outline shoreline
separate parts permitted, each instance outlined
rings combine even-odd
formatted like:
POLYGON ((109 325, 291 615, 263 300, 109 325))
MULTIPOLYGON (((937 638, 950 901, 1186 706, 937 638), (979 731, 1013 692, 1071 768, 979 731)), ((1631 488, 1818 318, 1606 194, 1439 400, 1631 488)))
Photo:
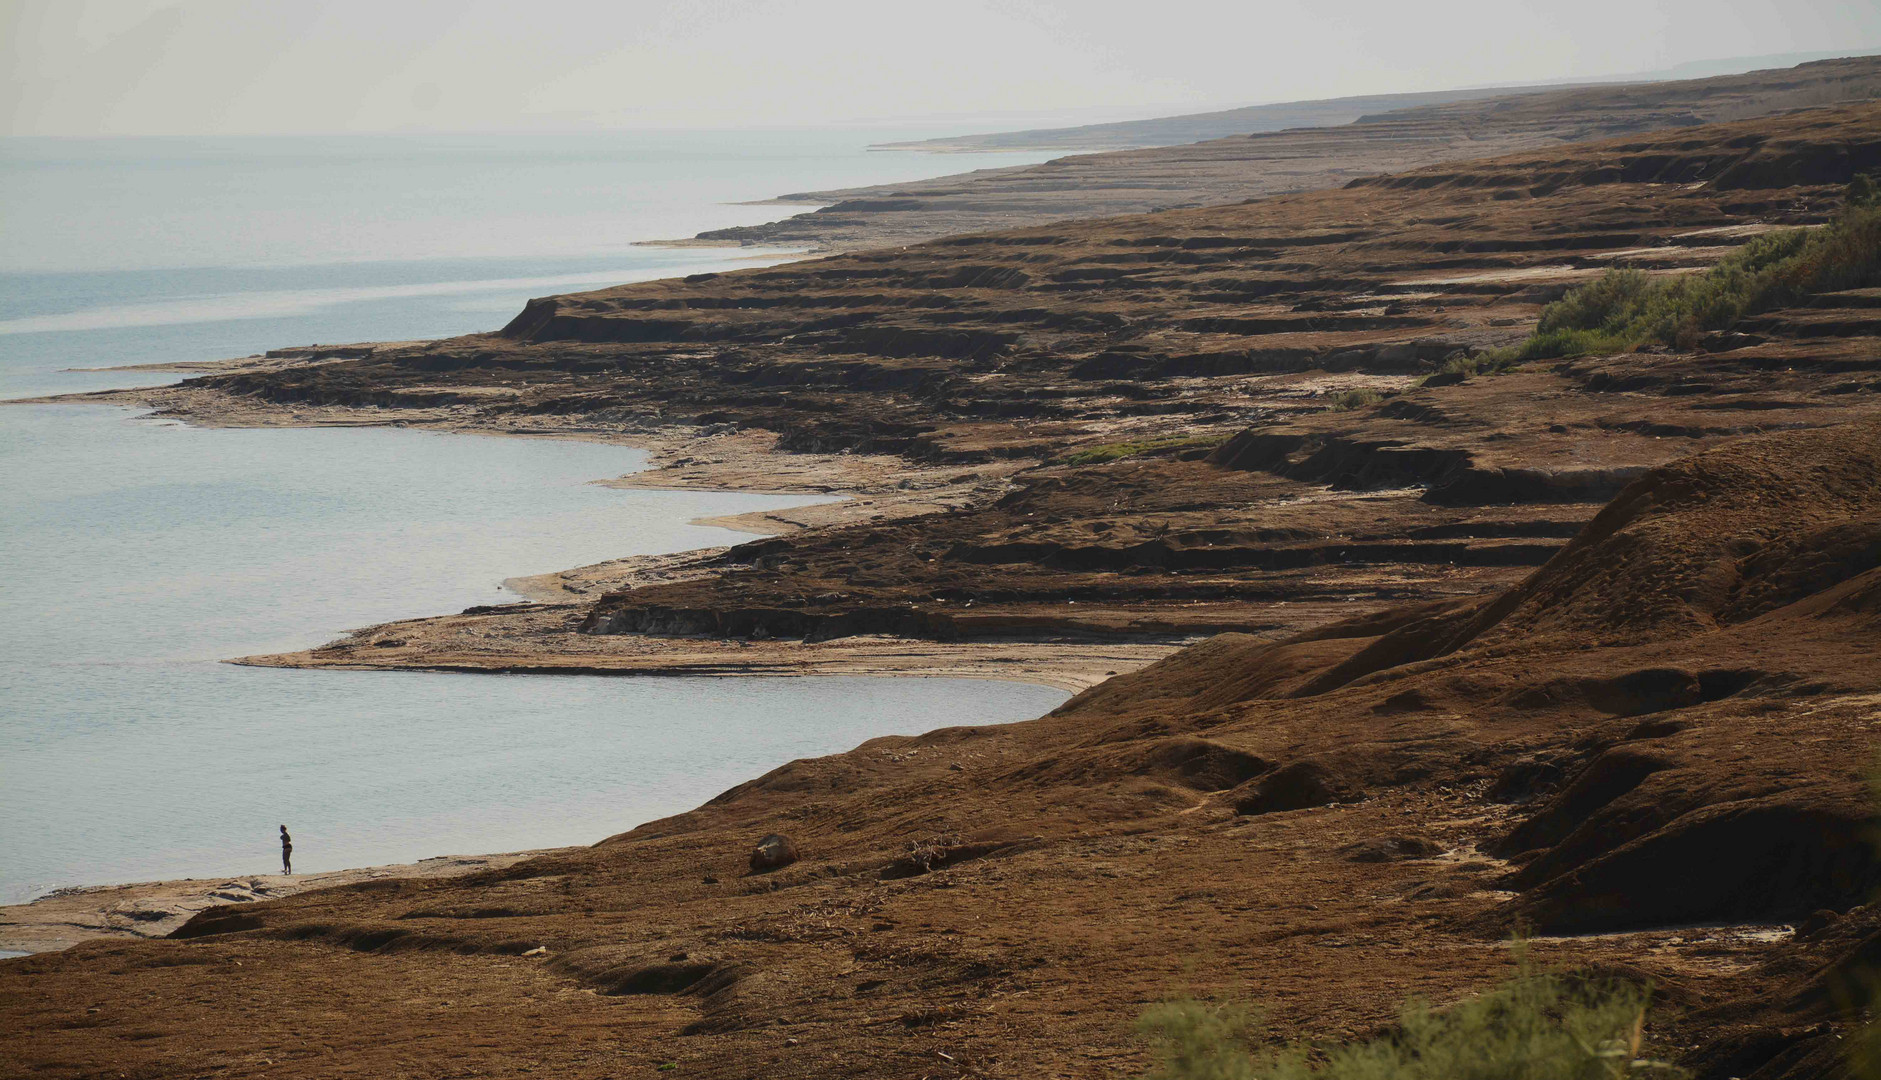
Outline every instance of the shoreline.
MULTIPOLYGON (((772 677, 825 675, 977 678, 1035 683, 1074 693, 1173 653, 1190 639, 951 642, 860 636, 815 643, 616 635, 573 635, 562 632, 572 606, 635 587, 715 576, 726 545, 666 554, 629 556, 581 567, 507 579, 503 583, 522 602, 475 607, 462 613, 421 616, 362 627, 313 649, 227 658, 226 662, 252 666, 509 674, 537 673, 642 676, 772 677)), ((526 423, 480 423, 467 406, 420 407, 279 406, 196 387, 174 384, 35 399, 27 403, 117 404, 151 408, 153 416, 208 427, 398 427, 487 436, 576 439, 630 447, 649 454, 645 470, 592 482, 616 488, 830 496, 814 504, 694 520, 698 524, 769 536, 831 526, 910 519, 997 498, 1027 462, 1011 459, 979 466, 919 466, 893 455, 778 453, 771 433, 753 430, 721 431, 674 425, 636 430, 602 428, 545 414, 526 423)), ((244 370, 250 363, 280 365, 280 357, 222 361, 224 371, 244 370)))
MULTIPOLYGON (((551 423, 530 428, 466 421, 449 409, 354 409, 337 406, 263 406, 176 384, 2 400, 4 404, 106 404, 150 408, 151 415, 203 427, 417 427, 454 433, 599 441, 645 451, 648 463, 637 473, 592 481, 607 487, 831 496, 807 506, 695 519, 690 523, 768 537, 818 527, 944 511, 986 493, 1021 465, 973 469, 916 467, 893 455, 778 454, 769 435, 701 435, 696 428, 614 433, 551 423)), ((1138 669, 1176 651, 1178 643, 946 643, 882 637, 850 638, 816 644, 627 637, 591 638, 606 655, 436 654, 469 615, 419 617, 358 629, 327 645, 290 653, 226 658, 223 663, 305 669, 408 670, 473 674, 580 674, 651 677, 806 677, 820 675, 979 679, 1033 683, 1075 694, 1117 673, 1138 669), (369 663, 332 653, 395 626, 412 645, 378 652, 369 663)), ((481 856, 437 856, 410 863, 297 876, 259 875, 65 887, 23 904, 0 906, 0 953, 63 950, 86 940, 164 937, 210 906, 272 899, 384 877, 436 877, 506 866, 543 851, 481 856)), ((523 598, 517 614, 536 615, 635 584, 711 574, 704 564, 725 547, 615 559, 582 567, 503 579, 501 587, 523 598)), ((385 347, 417 344, 410 340, 287 347, 227 360, 153 362, 73 368, 74 372, 173 372, 183 376, 313 365, 385 347)), ((741 262, 796 262, 832 254, 830 244, 766 244, 698 237, 636 241, 633 247, 771 249, 735 257, 741 262)), ((821 199, 786 194, 748 201, 743 205, 805 208, 827 204, 821 199)))
MULTIPOLYGON (((641 637, 637 635, 579 636, 572 653, 565 632, 550 650, 544 632, 588 599, 635 585, 712 575, 723 546, 615 559, 581 567, 504 579, 502 586, 523 600, 455 615, 424 616, 359 628, 326 645, 294 652, 226 658, 223 662, 245 666, 345 670, 400 670, 454 673, 736 678, 838 676, 982 679, 1043 685, 1072 694, 1176 652, 1180 642, 939 642, 865 635, 818 643, 641 637), (503 633, 492 646, 490 626, 500 624, 503 633)), ((778 453, 768 432, 740 431, 706 435, 689 426, 622 432, 534 417, 530 426, 478 423, 447 409, 403 409, 268 405, 198 388, 174 384, 7 401, 0 404, 104 404, 150 409, 146 416, 206 427, 411 427, 448 433, 604 442, 648 453, 643 470, 590 482, 613 488, 830 496, 812 504, 696 519, 691 522, 765 537, 853 522, 914 517, 945 510, 1003 491, 1018 462, 978 468, 911 466, 902 458, 880 455, 778 453)), ((164 937, 207 908, 392 877, 442 877, 501 867, 560 848, 515 853, 434 856, 413 862, 294 876, 246 875, 65 887, 22 904, 0 906, 0 953, 58 951, 89 940, 128 940, 164 937)), ((126 370, 233 371, 321 361, 317 349, 287 357, 262 356, 174 365, 132 365, 126 370)))
POLYGON ((0 906, 0 952, 16 951, 28 954, 59 951, 90 940, 136 940, 166 937, 203 910, 230 904, 274 900, 307 891, 388 878, 439 879, 486 870, 496 870, 567 848, 547 848, 498 854, 432 856, 412 862, 293 875, 243 874, 59 888, 22 904, 0 906))
MULTIPOLYGON (((366 670, 501 675, 587 675, 611 677, 766 678, 833 676, 913 678, 950 678, 1029 683, 1076 694, 1114 676, 1146 666, 1200 639, 1175 642, 941 643, 891 637, 859 635, 808 646, 793 642, 728 643, 712 639, 678 639, 679 646, 660 645, 640 654, 631 647, 587 654, 537 656, 522 652, 483 651, 409 658, 352 655, 352 639, 317 649, 233 658, 222 662, 243 666, 314 670, 366 670)), ((413 622, 454 621, 449 628, 478 635, 476 616, 442 616, 413 622)), ((407 631, 405 623, 388 623, 356 632, 363 635, 407 631)), ((534 605, 536 612, 567 610, 567 606, 534 605)))

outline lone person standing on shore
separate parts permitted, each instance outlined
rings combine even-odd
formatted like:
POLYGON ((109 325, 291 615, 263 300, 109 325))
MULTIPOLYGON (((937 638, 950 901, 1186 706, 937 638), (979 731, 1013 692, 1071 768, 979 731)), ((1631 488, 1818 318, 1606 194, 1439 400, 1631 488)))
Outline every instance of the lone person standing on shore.
POLYGON ((285 825, 280 825, 280 833, 281 849, 284 875, 292 876, 291 859, 293 846, 291 838, 285 825))

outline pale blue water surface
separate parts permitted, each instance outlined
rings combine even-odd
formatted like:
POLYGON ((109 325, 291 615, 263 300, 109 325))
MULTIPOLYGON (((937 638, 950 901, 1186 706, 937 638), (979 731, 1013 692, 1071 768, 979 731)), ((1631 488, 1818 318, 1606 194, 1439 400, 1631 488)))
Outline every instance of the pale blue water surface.
POLYGON ((749 204, 783 194, 913 179, 968 168, 1001 167, 1047 160, 1043 153, 946 156, 868 152, 870 143, 933 135, 930 131, 873 130, 485 135, 93 139, 0 138, 0 399, 175 381, 170 373, 76 373, 67 369, 227 358, 290 345, 440 337, 501 327, 530 297, 777 261, 784 253, 755 250, 653 248, 639 242, 685 238, 707 229, 757 224, 811 207, 749 204))
MULTIPOLYGON (((277 864, 276 824, 294 830, 297 870, 315 871, 440 855, 589 842, 699 801, 793 757, 839 751, 875 735, 1034 717, 1064 700, 1061 692, 1023 684, 921 679, 649 679, 286 671, 222 665, 227 657, 309 646, 373 622, 511 600, 501 580, 627 555, 734 542, 740 535, 687 521, 803 501, 776 496, 618 490, 590 483, 639 468, 641 454, 598 444, 369 429, 200 430, 93 404, 0 406, 0 903, 63 885, 268 871, 277 864)), ((429 337, 500 326, 528 296, 743 264, 738 253, 633 247, 630 243, 771 218, 780 208, 721 205, 791 190, 886 181, 943 172, 933 160, 862 152, 895 132, 816 134, 250 140, 0 140, 0 396, 16 397, 173 380, 164 373, 69 373, 63 368, 221 358, 289 344, 429 337)))

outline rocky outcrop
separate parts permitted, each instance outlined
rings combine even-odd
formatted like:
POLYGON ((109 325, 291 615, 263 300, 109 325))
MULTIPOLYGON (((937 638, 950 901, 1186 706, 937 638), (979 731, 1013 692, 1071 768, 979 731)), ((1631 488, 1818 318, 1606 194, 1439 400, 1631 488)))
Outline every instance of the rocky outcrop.
POLYGON ((801 857, 793 843, 786 837, 776 834, 768 834, 762 838, 752 850, 748 860, 750 873, 761 874, 781 869, 798 861, 801 857))

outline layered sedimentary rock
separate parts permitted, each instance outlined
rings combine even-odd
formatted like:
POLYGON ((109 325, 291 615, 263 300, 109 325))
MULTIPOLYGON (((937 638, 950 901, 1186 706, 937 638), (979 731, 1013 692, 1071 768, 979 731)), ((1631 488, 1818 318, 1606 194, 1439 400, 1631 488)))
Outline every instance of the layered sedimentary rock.
POLYGON ((1250 204, 957 238, 898 252, 855 255, 534 301, 500 334, 380 351, 364 359, 199 380, 206 387, 283 402, 430 407, 493 423, 548 414, 605 430, 672 422, 773 431, 781 451, 892 453, 971 476, 998 464, 997 477, 954 513, 785 536, 732 549, 723 574, 611 596, 579 619, 582 632, 813 638, 879 633, 947 640, 1050 636, 1174 638, 1223 630, 1301 630, 1367 603, 1439 601, 1507 583, 1548 559, 1602 504, 1643 471, 1717 442, 1756 432, 1837 423, 1876 408, 1881 370, 1872 342, 1881 308, 1867 291, 1824 296, 1706 339, 1698 352, 1654 351, 1526 365, 1507 375, 1424 379, 1447 362, 1522 340, 1545 302, 1617 265, 1670 274, 1703 267, 1768 229, 1825 221, 1856 170, 1881 167, 1881 107, 1860 107, 1501 158, 1250 204))
MULTIPOLYGON (((198 380, 190 392, 316 408, 327 403, 499 426, 551 415, 600 431, 679 422, 773 432, 780 452, 874 450, 990 477, 949 511, 792 534, 731 549, 717 572, 555 609, 530 647, 615 635, 923 635, 1069 642, 1204 639, 1027 723, 874 740, 846 754, 786 764, 697 808, 598 843, 460 879, 381 882, 205 911, 168 942, 103 943, 0 965, 0 1058, 45 1076, 241 1073, 585 1076, 640 1071, 717 1076, 1122 1076, 1144 1066, 1130 1025, 1149 1002, 1186 994, 1254 999, 1278 1034, 1340 1039, 1379 1030, 1411 995, 1448 1003, 1510 973, 1507 934, 1526 924, 1539 959, 1654 985, 1656 1043, 1704 1078, 1832 1076, 1859 1017, 1845 1006, 1881 932, 1868 776, 1881 702, 1881 293, 1835 291, 1703 337, 1696 347, 1533 363, 1491 377, 1454 362, 1527 335, 1543 302, 1617 264, 1670 273, 1704 267, 1764 230, 1826 221, 1856 173, 1881 167, 1881 108, 1869 105, 1561 147, 1241 205, 1060 225, 534 302, 502 333, 198 380), (782 844, 796 860, 753 863, 754 846, 782 844)), ((498 638, 532 608, 464 616, 480 638, 498 638)))

